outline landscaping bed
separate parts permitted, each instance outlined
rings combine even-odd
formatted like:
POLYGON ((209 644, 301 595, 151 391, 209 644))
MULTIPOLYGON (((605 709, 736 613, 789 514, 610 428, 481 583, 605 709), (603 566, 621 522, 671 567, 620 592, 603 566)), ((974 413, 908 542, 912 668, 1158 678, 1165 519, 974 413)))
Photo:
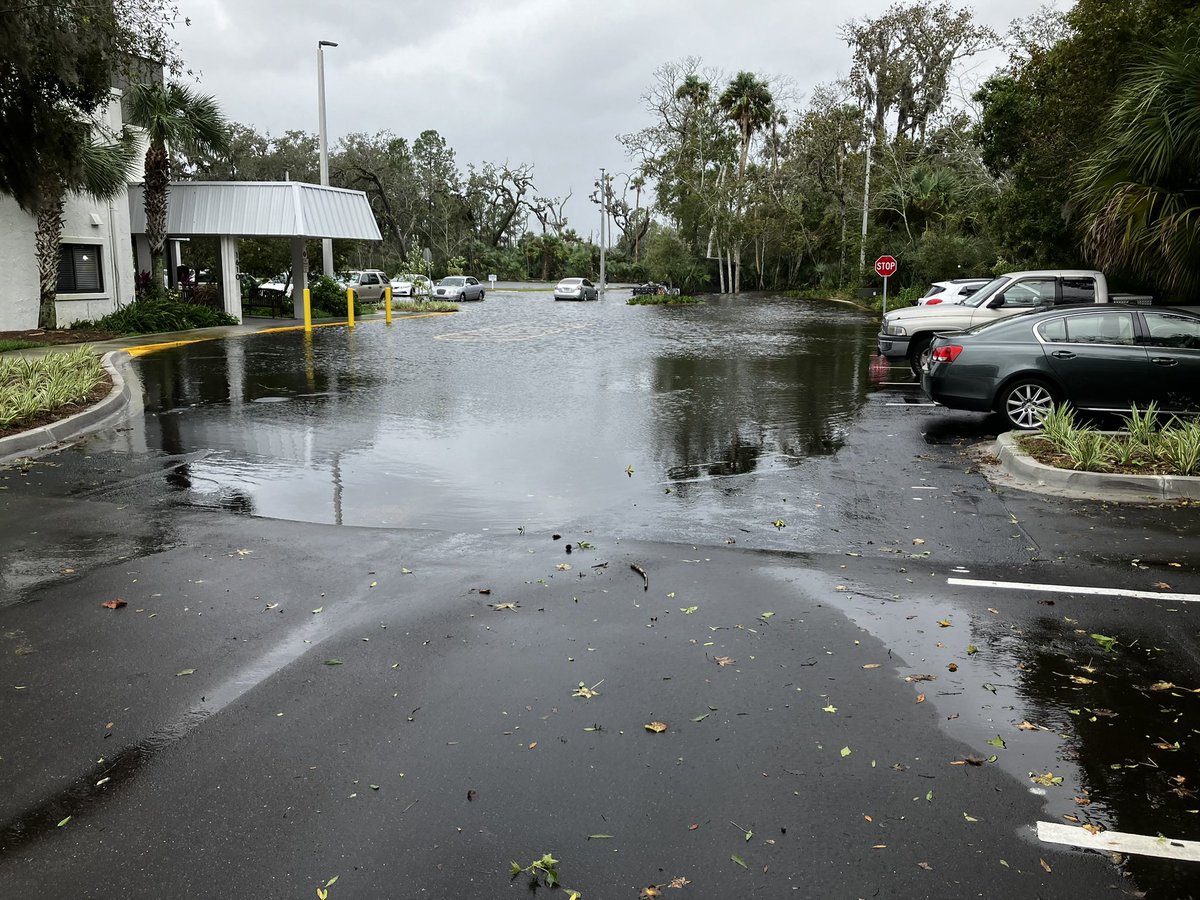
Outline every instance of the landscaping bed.
POLYGON ((19 342, 31 347, 36 346, 91 343, 110 340, 120 336, 117 332, 95 329, 79 329, 64 328, 60 329, 39 329, 24 331, 0 331, 0 342, 19 342))
POLYGON ((1154 403, 1143 410, 1134 409, 1125 420, 1125 430, 1106 433, 1077 423, 1073 410, 1061 407, 1052 410, 1043 420, 1041 432, 1016 437, 1019 447, 1039 463, 1061 469, 1113 474, 1141 475, 1200 476, 1200 419, 1173 417, 1164 424, 1154 403))
POLYGON ((0 437, 22 432, 54 422, 75 414, 102 400, 112 390, 112 378, 89 347, 73 351, 57 353, 38 359, 0 359, 0 437))

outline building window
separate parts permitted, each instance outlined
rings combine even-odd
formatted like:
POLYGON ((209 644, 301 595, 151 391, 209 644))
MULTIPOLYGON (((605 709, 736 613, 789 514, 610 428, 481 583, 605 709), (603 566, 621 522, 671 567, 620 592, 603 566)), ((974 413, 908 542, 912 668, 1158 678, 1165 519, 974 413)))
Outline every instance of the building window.
POLYGON ((100 251, 101 247, 97 245, 65 244, 61 246, 57 287, 57 293, 100 293, 104 291, 100 251))

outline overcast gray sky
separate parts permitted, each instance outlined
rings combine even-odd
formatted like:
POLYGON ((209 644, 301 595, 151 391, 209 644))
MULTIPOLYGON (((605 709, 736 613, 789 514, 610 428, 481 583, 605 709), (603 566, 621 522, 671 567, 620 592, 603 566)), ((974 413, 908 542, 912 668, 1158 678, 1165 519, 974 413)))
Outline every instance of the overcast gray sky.
MULTIPOLYGON (((539 194, 574 197, 567 209, 570 224, 583 234, 596 230, 599 214, 586 199, 601 166, 620 173, 632 167, 614 135, 638 129, 649 122, 640 99, 660 64, 692 55, 729 76, 742 69, 789 79, 802 99, 814 86, 848 73, 850 52, 838 36, 839 26, 850 19, 881 14, 890 0, 572 0, 408 0, 180 0, 181 13, 193 23, 178 32, 185 63, 200 73, 202 91, 215 95, 229 118, 276 135, 288 130, 318 131, 316 49, 319 38, 340 43, 324 52, 329 146, 348 133, 388 130, 411 139, 429 127, 438 130, 455 150, 459 164, 487 161, 534 164, 539 194)), ((982 0, 974 5, 977 20, 1003 32, 1012 19, 1033 13, 1043 0, 982 0)), ((1000 61, 996 56, 975 65, 967 77, 979 80, 1000 61)))

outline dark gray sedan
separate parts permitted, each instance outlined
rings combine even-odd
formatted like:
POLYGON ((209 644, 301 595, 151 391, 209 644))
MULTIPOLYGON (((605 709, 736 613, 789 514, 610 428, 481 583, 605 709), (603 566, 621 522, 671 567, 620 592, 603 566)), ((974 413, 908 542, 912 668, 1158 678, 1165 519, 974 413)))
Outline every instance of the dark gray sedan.
POLYGON ((1040 310, 989 323, 967 331, 943 333, 933 339, 929 364, 922 374, 922 385, 932 400, 949 408, 998 413, 1015 429, 1036 428, 1051 405, 1065 402, 1082 409, 1121 412, 1155 401, 1164 412, 1200 413, 1200 317, 1187 311, 1106 304, 1040 310))

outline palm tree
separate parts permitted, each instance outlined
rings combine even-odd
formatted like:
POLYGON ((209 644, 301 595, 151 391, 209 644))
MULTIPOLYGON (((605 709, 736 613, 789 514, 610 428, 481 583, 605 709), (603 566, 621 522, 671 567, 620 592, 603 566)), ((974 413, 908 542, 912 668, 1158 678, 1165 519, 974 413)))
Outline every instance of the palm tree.
POLYGON ((738 174, 739 182, 743 179, 747 163, 749 148, 754 134, 771 123, 776 114, 773 97, 766 82, 759 79, 752 73, 743 71, 735 77, 721 94, 718 102, 721 108, 738 127, 741 139, 741 151, 738 174))
MULTIPOLYGON (((744 179, 750 147, 754 134, 768 126, 777 114, 771 92, 766 82, 757 78, 753 73, 741 71, 729 84, 719 97, 718 104, 728 118, 737 125, 741 140, 741 148, 738 172, 735 218, 740 218, 743 199, 744 179)), ((731 271, 733 293, 740 293, 740 240, 734 243, 734 264, 736 268, 731 271)))
POLYGON ((1074 197, 1084 215, 1085 245, 1098 266, 1121 268, 1155 279, 1166 289, 1196 295, 1200 290, 1200 135, 1200 27, 1194 27, 1173 46, 1153 51, 1150 59, 1133 67, 1113 102, 1099 147, 1082 165, 1074 197))
POLYGON ((163 283, 168 196, 171 171, 171 159, 168 147, 189 156, 213 156, 228 152, 229 126, 213 97, 198 94, 185 85, 153 83, 136 84, 129 93, 130 122, 144 130, 149 144, 145 157, 143 194, 147 234, 152 260, 151 283, 157 291, 163 283))
POLYGON ((72 151, 45 165, 37 190, 36 209, 35 254, 39 272, 39 328, 52 329, 57 327, 56 300, 65 202, 68 193, 84 194, 99 200, 113 199, 125 191, 136 160, 136 146, 132 133, 124 131, 112 142, 103 142, 88 134, 72 151))

